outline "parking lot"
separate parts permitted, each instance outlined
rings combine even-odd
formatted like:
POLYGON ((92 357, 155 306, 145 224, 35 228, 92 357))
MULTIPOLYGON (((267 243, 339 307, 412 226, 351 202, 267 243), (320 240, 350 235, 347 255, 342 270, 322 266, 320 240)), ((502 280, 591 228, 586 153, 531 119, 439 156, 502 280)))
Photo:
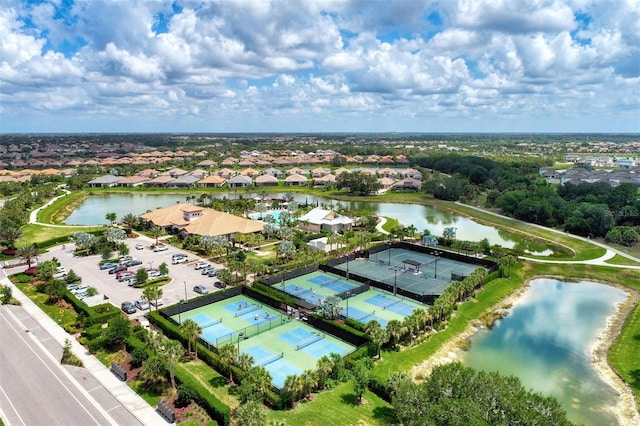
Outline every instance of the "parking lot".
MULTIPOLYGON (((183 300, 201 296, 192 289, 197 285, 202 285, 210 292, 218 290, 214 285, 219 279, 202 274, 200 270, 194 269, 195 262, 206 260, 171 246, 166 251, 154 252, 150 246, 155 240, 142 236, 137 238, 128 238, 125 243, 130 247, 130 256, 140 260, 143 264, 129 268, 134 272, 140 267, 157 269, 164 261, 167 265, 169 270, 170 283, 161 287, 163 293, 162 298, 165 305, 171 305, 183 300), (172 255, 182 253, 188 255, 188 261, 184 263, 172 264, 172 255), (143 249, 135 249, 137 244, 143 244, 143 249)), ((64 249, 60 246, 52 248, 49 252, 41 254, 38 259, 40 262, 57 258, 67 271, 73 270, 78 276, 82 277, 82 283, 96 288, 100 294, 104 294, 111 303, 119 307, 125 301, 134 301, 141 298, 143 289, 130 287, 124 282, 120 282, 116 279, 115 274, 109 274, 108 270, 99 270, 99 264, 101 260, 100 254, 87 257, 74 257, 74 244, 67 244, 64 249)), ((130 316, 136 317, 146 313, 138 311, 130 316)), ((221 265, 207 262, 221 269, 221 265)))

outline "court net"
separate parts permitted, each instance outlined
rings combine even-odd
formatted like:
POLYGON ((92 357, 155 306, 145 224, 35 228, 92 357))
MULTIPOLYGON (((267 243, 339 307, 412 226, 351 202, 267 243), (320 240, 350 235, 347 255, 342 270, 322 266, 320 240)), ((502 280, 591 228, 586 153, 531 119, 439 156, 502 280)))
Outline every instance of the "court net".
POLYGON ((261 309, 262 305, 252 305, 251 307, 245 308, 242 310, 238 312, 236 312, 234 316, 236 317, 247 314, 248 313, 256 311, 260 309, 261 309))
POLYGON ((201 329, 204 329, 220 323, 222 322, 222 318, 218 319, 220 320, 216 320, 214 319, 200 324, 201 329))
POLYGON ((282 358, 284 354, 285 353, 281 353, 269 358, 264 361, 260 362, 260 364, 259 365, 264 367, 265 366, 274 362, 282 358))
POLYGON ((296 346, 296 350, 299 350, 304 348, 310 345, 323 339, 325 335, 314 335, 313 337, 309 338, 296 346))

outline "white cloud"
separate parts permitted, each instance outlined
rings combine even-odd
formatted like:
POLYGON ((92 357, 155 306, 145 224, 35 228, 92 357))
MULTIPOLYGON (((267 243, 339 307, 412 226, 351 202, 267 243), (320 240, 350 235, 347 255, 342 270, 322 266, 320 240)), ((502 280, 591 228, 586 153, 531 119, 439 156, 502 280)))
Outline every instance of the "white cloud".
POLYGON ((355 0, 239 1, 181 1, 182 12, 174 13, 171 2, 77 0, 64 19, 56 18, 57 2, 15 5, 11 0, 0 0, 0 53, 1 109, 7 123, 16 123, 13 131, 29 131, 29 123, 44 127, 49 117, 56 130, 65 123, 85 131, 87 126, 112 126, 106 130, 133 129, 140 122, 154 130, 175 128, 212 131, 257 129, 277 131, 293 129, 342 130, 331 126, 365 130, 427 130, 446 125, 504 128, 503 116, 510 116, 509 131, 515 126, 541 126, 529 130, 582 130, 558 128, 559 115, 572 125, 582 122, 591 130, 597 117, 617 116, 617 121, 599 121, 603 131, 640 131, 639 112, 640 2, 633 0, 610 1, 588 0, 493 0, 366 2, 355 0), (156 34, 152 28, 160 13, 164 14, 168 31, 156 34), (73 111, 78 120, 68 121, 56 111, 73 111), (107 121, 95 121, 97 116, 109 117, 107 121), (307 123, 324 123, 321 129, 307 123))

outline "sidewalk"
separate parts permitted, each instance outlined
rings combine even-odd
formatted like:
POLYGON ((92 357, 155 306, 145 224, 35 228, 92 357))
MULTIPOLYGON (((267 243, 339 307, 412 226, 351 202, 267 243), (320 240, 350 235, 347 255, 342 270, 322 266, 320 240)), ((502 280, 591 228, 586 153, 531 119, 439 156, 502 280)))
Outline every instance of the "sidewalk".
POLYGON ((95 357, 88 352, 75 338, 66 332, 16 287, 11 282, 6 276, 5 271, 1 269, 0 276, 0 284, 9 285, 12 289, 13 297, 21 303, 24 310, 62 347, 67 338, 72 344, 72 351, 82 362, 87 372, 92 376, 136 418, 144 425, 165 425, 169 424, 144 400, 138 395, 125 383, 116 378, 114 374, 95 357))

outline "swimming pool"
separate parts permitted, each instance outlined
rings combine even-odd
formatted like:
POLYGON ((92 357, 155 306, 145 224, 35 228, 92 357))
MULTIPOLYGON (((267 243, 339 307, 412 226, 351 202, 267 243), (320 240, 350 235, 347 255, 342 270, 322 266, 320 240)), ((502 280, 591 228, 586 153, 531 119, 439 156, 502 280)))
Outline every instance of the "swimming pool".
POLYGON ((249 214, 249 218, 255 220, 263 220, 265 216, 270 215, 272 216, 275 221, 275 224, 278 225, 280 220, 280 213, 286 210, 268 210, 270 211, 261 212, 257 212, 249 214))

